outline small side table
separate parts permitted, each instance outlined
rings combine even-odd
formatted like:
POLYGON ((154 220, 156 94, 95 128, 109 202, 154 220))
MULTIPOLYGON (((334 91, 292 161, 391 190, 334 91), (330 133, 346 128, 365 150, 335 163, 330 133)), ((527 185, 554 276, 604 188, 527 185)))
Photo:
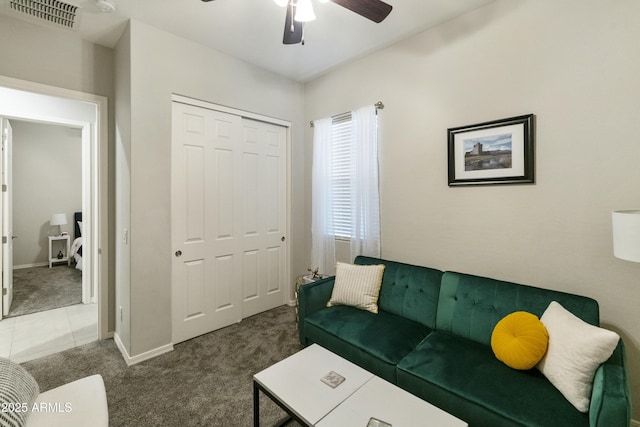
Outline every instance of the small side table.
POLYGON ((307 284, 329 277, 330 276, 324 275, 320 275, 320 277, 314 278, 312 274, 298 276, 296 280, 295 287, 295 309, 296 327, 299 321, 298 316, 298 292, 300 287, 307 284))
POLYGON ((71 261, 69 256, 70 250, 70 239, 69 235, 64 235, 60 236, 48 236, 49 244, 49 268, 52 268, 52 264, 60 262, 66 262, 69 266, 71 261), (66 244, 64 253, 63 251, 64 256, 62 258, 58 258, 54 255, 53 250, 53 241, 62 241, 66 244))

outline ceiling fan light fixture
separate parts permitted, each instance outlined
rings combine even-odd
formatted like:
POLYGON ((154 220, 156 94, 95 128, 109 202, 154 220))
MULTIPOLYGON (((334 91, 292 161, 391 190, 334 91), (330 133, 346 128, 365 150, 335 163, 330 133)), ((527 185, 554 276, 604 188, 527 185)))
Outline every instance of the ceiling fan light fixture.
POLYGON ((289 1, 290 0, 274 0, 274 1, 278 6, 282 7, 286 7, 288 5, 289 1))
POLYGON ((298 0, 295 13, 294 20, 300 22, 307 22, 315 20, 316 18, 311 1, 312 0, 298 0))

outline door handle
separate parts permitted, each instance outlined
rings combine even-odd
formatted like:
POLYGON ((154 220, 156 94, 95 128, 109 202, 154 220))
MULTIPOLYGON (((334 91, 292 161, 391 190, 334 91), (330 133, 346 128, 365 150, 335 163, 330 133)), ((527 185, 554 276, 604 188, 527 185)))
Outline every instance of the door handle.
POLYGON ((175 256, 178 257, 182 256, 182 252, 183 251, 179 250, 175 252, 175 256))
POLYGON ((282 236, 281 239, 282 243, 283 242, 286 240, 285 236, 282 236))

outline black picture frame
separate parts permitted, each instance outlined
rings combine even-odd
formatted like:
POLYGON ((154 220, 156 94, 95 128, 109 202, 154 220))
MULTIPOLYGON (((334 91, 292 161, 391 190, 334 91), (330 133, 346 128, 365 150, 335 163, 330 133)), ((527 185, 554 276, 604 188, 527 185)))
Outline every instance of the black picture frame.
POLYGON ((448 129, 448 186, 454 186, 524 184, 535 184, 534 163, 534 114, 518 116, 471 125, 457 127, 448 129))

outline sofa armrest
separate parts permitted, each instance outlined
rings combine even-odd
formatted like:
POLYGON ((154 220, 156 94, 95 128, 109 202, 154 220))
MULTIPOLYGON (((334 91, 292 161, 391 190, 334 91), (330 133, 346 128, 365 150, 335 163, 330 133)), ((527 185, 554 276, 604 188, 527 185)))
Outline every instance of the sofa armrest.
POLYGON ((304 319, 310 314, 324 308, 330 299, 333 288, 335 277, 333 276, 328 278, 323 279, 307 284, 300 286, 298 293, 298 317, 299 335, 301 344, 305 346, 307 345, 304 327, 304 319))
POLYGON ((589 412, 590 427, 623 426, 629 426, 631 418, 631 400, 627 373, 626 360, 623 341, 620 339, 619 344, 610 358, 598 368, 595 374, 589 412))

